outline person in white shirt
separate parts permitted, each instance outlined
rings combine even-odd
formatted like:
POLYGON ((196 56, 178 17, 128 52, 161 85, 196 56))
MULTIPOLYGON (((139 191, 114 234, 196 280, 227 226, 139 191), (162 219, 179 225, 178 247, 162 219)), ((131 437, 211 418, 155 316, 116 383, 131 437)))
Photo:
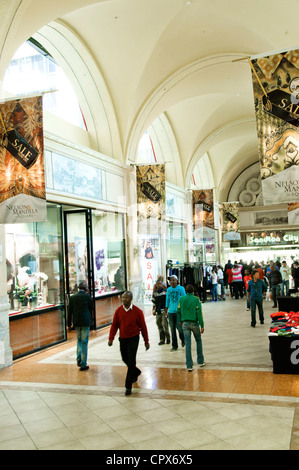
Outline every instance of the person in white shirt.
POLYGON ((287 265, 286 261, 282 261, 282 265, 280 269, 281 274, 282 278, 281 289, 281 295, 284 296, 284 295, 288 296, 289 292, 289 278, 291 274, 291 268, 287 266, 287 265))
POLYGON ((210 301, 217 301, 218 293, 218 282, 216 270, 213 268, 211 273, 212 291, 212 300, 210 301))
POLYGON ((219 297, 223 300, 226 300, 225 295, 224 280, 224 276, 223 271, 220 266, 217 266, 217 274, 218 284, 222 285, 221 286, 221 297, 219 297))

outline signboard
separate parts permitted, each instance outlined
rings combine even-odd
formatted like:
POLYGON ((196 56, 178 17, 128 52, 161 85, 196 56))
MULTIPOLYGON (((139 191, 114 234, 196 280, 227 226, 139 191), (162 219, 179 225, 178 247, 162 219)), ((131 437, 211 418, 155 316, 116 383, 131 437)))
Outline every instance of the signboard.
POLYGON ((286 232, 279 231, 275 232, 255 232, 247 234, 247 246, 259 246, 280 245, 294 245, 299 244, 299 232, 286 232))

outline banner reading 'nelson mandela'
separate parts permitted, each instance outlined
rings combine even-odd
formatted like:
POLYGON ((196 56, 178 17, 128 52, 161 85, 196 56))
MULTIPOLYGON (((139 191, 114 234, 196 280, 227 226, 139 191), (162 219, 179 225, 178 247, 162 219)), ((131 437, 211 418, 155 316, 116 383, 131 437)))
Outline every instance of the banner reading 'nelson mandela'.
POLYGON ((27 223, 47 220, 45 185, 44 158, 43 123, 42 96, 30 98, 13 100, 0 104, 0 223, 27 223))
POLYGON ((258 141, 264 204, 288 203, 299 201, 299 50, 290 51, 252 60, 250 62, 252 73, 258 141))

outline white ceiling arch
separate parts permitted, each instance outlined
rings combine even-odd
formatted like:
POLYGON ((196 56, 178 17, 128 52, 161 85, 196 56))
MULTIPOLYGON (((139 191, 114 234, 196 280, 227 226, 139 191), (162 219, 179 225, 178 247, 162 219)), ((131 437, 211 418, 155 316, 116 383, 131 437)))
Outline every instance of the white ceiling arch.
POLYGON ((157 119, 166 120, 163 131, 168 130, 172 138, 166 146, 171 149, 173 165, 167 176, 175 185, 188 187, 198 159, 208 153, 214 186, 219 197, 227 198, 227 191, 236 175, 257 159, 257 143, 250 67, 246 61, 233 61, 249 55, 266 54, 270 51, 287 50, 298 46, 298 24, 299 0, 288 0, 288 10, 291 14, 282 15, 282 5, 278 0, 251 0, 246 7, 238 0, 212 0, 192 0, 189 6, 182 0, 54 0, 42 2, 38 0, 1 0, 0 5, 1 22, 0 41, 0 72, 2 76, 13 54, 24 41, 44 27, 50 28, 53 22, 63 28, 69 43, 74 39, 75 50, 69 55, 60 50, 75 81, 84 83, 78 89, 87 104, 95 97, 94 103, 99 103, 99 117, 96 104, 90 111, 90 146, 122 162, 135 161, 139 141, 145 131, 151 128, 157 140, 160 132, 154 130, 157 119), (95 81, 92 87, 85 77, 76 77, 76 53, 82 57, 82 71, 86 67, 95 81))
POLYGON ((91 148, 109 156, 122 160, 122 154, 118 127, 112 101, 107 86, 97 65, 82 40, 66 25, 61 21, 55 21, 46 25, 37 32, 33 36, 53 57, 62 68, 68 77, 74 88, 86 122, 90 138, 91 148))
MULTIPOLYGON (((186 172, 185 183, 186 187, 192 186, 192 175, 197 165, 200 164, 200 160, 203 156, 208 154, 209 158, 210 174, 210 188, 214 187, 218 191, 228 190, 229 185, 235 178, 236 167, 242 170, 248 166, 248 153, 244 154, 244 146, 250 141, 250 146, 255 148, 257 136, 256 135, 256 125, 255 118, 249 117, 229 123, 217 129, 204 139, 197 148, 191 160, 186 172)), ((256 151, 254 155, 255 161, 257 157, 256 151)))

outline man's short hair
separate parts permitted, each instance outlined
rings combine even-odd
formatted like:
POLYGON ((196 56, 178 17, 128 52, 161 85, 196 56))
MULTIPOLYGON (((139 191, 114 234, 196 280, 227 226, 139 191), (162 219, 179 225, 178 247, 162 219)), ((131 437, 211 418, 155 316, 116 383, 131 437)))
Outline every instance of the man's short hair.
POLYGON ((186 286, 186 293, 194 293, 194 289, 193 285, 190 284, 186 286))

